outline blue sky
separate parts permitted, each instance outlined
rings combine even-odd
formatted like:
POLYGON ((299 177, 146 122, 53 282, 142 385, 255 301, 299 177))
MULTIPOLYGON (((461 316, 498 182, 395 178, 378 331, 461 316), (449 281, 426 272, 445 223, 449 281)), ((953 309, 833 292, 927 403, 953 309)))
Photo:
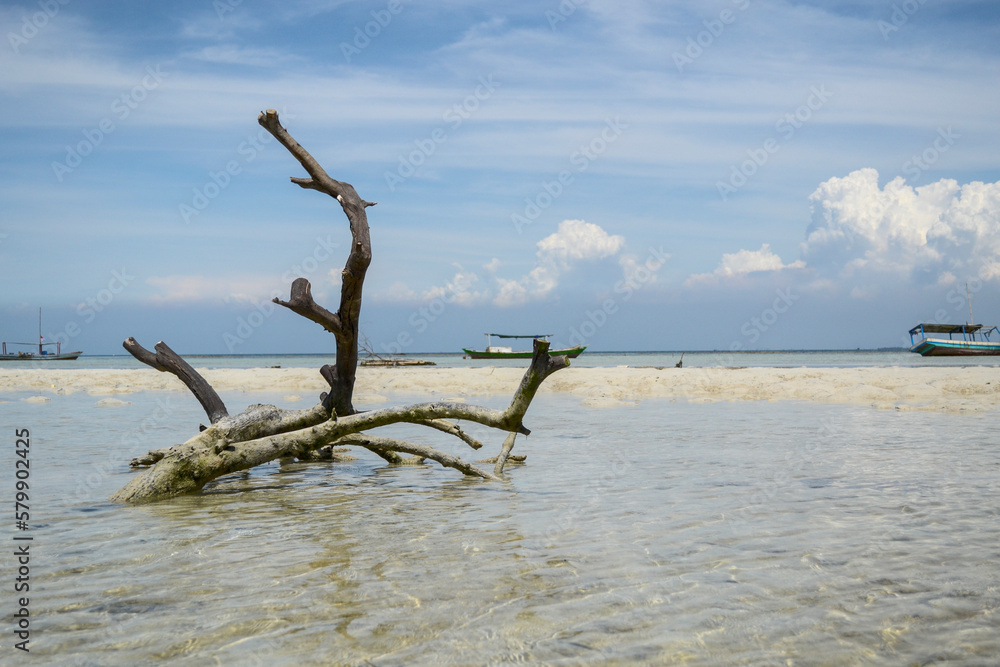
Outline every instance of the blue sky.
POLYGON ((334 341, 317 326, 269 302, 299 276, 309 277, 317 300, 335 310, 349 235, 345 216, 330 198, 289 184, 288 176, 304 176, 298 164, 256 124, 258 111, 274 107, 291 133, 338 179, 352 183, 368 201, 374 257, 365 286, 361 331, 375 351, 451 351, 483 343, 483 331, 552 333, 556 344, 583 342, 595 350, 800 349, 898 346, 918 321, 967 321, 966 282, 978 321, 1000 323, 1000 4, 991 1, 797 2, 784 0, 475 2, 202 1, 166 3, 43 1, 0 4, 0 138, 0 339, 34 340, 38 307, 43 308, 45 337, 89 354, 119 353, 123 338, 134 336, 148 348, 161 339, 182 353, 277 353, 331 351, 334 341))

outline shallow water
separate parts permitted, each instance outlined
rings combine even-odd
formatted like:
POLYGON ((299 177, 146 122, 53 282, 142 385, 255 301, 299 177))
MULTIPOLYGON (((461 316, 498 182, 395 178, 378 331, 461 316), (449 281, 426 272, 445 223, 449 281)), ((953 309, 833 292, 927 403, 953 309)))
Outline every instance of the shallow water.
MULTIPOLYGON (((925 357, 903 350, 770 351, 740 352, 716 351, 604 352, 589 350, 572 360, 572 365, 582 367, 652 366, 657 367, 673 367, 680 361, 686 367, 825 367, 918 366, 931 367, 1000 366, 1000 357, 925 357)), ((185 355, 185 359, 195 368, 268 368, 272 366, 318 368, 333 361, 333 355, 185 355)), ((149 368, 129 355, 85 356, 73 361, 12 361, 3 363, 3 369, 30 369, 149 368)), ((428 360, 441 367, 471 367, 502 366, 527 367, 527 359, 500 360, 468 360, 461 354, 430 353, 408 355, 403 358, 428 360)))
MULTIPOLYGON (((565 395, 539 394, 525 422, 534 432, 514 448, 529 457, 501 483, 472 482, 436 465, 392 467, 364 452, 353 463, 270 465, 220 481, 203 495, 127 509, 104 501, 129 478, 128 457, 187 438, 205 418, 193 398, 175 392, 128 395, 129 405, 97 408, 95 396, 71 395, 36 404, 16 400, 0 405, 11 466, 14 428, 31 428, 32 511, 31 658, 37 664, 83 665, 188 664, 554 664, 988 664, 1000 651, 1000 457, 995 438, 995 417, 883 411, 854 406, 785 402, 698 403, 658 400, 610 409, 592 409, 565 395)), ((469 425, 487 446, 471 455, 442 435, 396 426, 393 435, 433 444, 469 459, 496 454, 501 438, 469 425)), ((224 395, 233 408, 251 402, 281 402, 279 396, 224 395)), ((6 594, 6 632, 13 627, 11 593, 6 594)), ((14 562, 6 555, 2 569, 13 580, 14 562)), ((7 640, 0 662, 16 658, 7 640)))

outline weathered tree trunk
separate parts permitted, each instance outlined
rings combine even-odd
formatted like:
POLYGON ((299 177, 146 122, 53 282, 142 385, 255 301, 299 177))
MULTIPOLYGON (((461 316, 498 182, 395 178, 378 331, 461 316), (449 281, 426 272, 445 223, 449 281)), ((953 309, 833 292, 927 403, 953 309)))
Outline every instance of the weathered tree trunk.
POLYGON ((258 122, 298 160, 311 178, 305 179, 292 177, 291 181, 304 188, 317 190, 337 199, 349 221, 352 238, 351 249, 342 274, 341 303, 337 313, 331 313, 314 302, 309 281, 301 277, 293 282, 289 301, 274 301, 319 324, 335 335, 337 344, 336 365, 323 374, 331 386, 330 405, 337 415, 348 415, 354 412, 352 400, 358 357, 359 318, 362 302, 362 287, 371 258, 370 236, 366 208, 375 204, 363 200, 351 185, 331 178, 319 164, 287 131, 280 123, 276 110, 268 110, 258 115, 258 122))
POLYGON ((320 404, 306 410, 283 410, 273 406, 255 405, 232 417, 216 392, 196 371, 161 341, 153 354, 129 337, 123 346, 139 360, 160 371, 173 373, 187 385, 206 411, 210 424, 183 444, 151 452, 130 462, 133 467, 149 466, 111 497, 112 502, 131 503, 148 502, 199 491, 208 483, 220 477, 281 458, 313 459, 317 450, 334 445, 356 446, 371 450, 394 464, 408 464, 430 459, 470 475, 492 480, 501 477, 507 459, 524 460, 510 455, 516 433, 529 434, 521 421, 539 387, 548 375, 569 365, 567 356, 549 357, 547 341, 535 340, 532 360, 507 410, 499 411, 461 403, 433 402, 358 413, 352 405, 358 358, 359 319, 364 278, 372 257, 366 208, 374 204, 362 200, 351 185, 332 179, 280 123, 275 110, 260 113, 258 120, 303 166, 311 178, 290 179, 303 188, 318 190, 338 200, 349 221, 353 243, 343 272, 340 307, 335 314, 314 302, 309 281, 301 277, 292 283, 289 301, 273 300, 334 333, 336 344, 336 365, 322 367, 319 371, 329 384, 331 391, 320 396, 320 404), (397 423, 414 423, 458 437, 475 450, 483 445, 465 433, 452 419, 463 419, 509 432, 492 473, 425 445, 370 435, 365 431, 397 423), (397 452, 412 454, 405 460, 397 452))

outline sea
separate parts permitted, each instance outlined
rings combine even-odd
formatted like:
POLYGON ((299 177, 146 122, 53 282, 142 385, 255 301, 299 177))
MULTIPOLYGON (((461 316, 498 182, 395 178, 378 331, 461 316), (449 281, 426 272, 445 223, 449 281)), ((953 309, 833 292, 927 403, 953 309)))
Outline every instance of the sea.
MULTIPOLYGON (((587 407, 570 394, 540 393, 526 415, 531 436, 518 439, 513 452, 527 455, 526 463, 509 466, 502 482, 475 481, 436 464, 392 466, 365 451, 342 463, 276 462, 219 480, 200 494, 132 508, 108 503, 107 498, 131 478, 130 457, 191 438, 205 418, 197 401, 182 392, 138 392, 102 402, 100 395, 0 392, 0 423, 7 466, 0 492, 11 511, 3 528, 0 664, 56 665, 992 665, 1000 654, 1000 459, 995 413, 960 414, 885 410, 854 404, 790 401, 702 402, 663 398, 606 408, 587 407)), ((891 351, 683 352, 683 366, 802 366, 827 367, 997 364, 997 359, 932 359, 891 351)), ((393 426, 383 434, 428 444, 471 461, 498 452, 503 435, 463 423, 486 446, 477 453, 447 435, 410 426, 393 426)), ((324 355, 278 355, 247 357, 190 357, 195 368, 299 367, 329 363, 324 355)), ((586 353, 572 362, 579 366, 675 366, 682 353, 586 353)), ((130 357, 85 357, 46 368, 140 368, 130 357)), ((222 396, 233 412, 251 403, 284 404, 282 394, 226 392, 222 396)), ((445 366, 484 365, 457 355, 411 355, 445 366)), ((393 403, 429 400, 426 396, 389 395, 393 403)), ((479 402, 501 409, 505 396, 479 402)))
MULTIPOLYGON (((683 366, 714 367, 882 367, 1000 365, 1000 356, 974 357, 923 357, 903 349, 857 350, 697 351, 630 351, 586 352, 571 361, 571 365, 581 367, 673 367, 680 362, 683 366)), ((224 368, 319 367, 335 360, 332 354, 182 355, 194 368, 224 368)), ((0 368, 122 369, 148 367, 127 354, 115 355, 85 355, 74 361, 5 361, 0 368)), ((440 367, 527 366, 525 359, 501 360, 474 360, 456 353, 416 353, 390 357, 367 357, 362 353, 361 359, 391 358, 429 361, 440 367)))

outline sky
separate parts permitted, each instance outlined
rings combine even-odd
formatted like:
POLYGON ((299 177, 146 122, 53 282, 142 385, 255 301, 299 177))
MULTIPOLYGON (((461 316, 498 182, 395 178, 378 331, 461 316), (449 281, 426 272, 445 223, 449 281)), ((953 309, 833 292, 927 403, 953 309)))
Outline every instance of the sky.
POLYGON ((365 283, 361 325, 363 344, 377 353, 455 352, 486 343, 483 333, 552 334, 553 345, 583 344, 596 351, 668 350, 866 349, 909 345, 908 329, 919 322, 966 322, 970 318, 1000 324, 1000 5, 992 0, 687 0, 442 1, 206 0, 159 3, 40 0, 0 4, 0 340, 35 341, 40 307, 44 338, 85 354, 119 354, 130 335, 149 349, 160 339, 182 354, 325 353, 334 349, 333 337, 270 299, 287 297, 294 278, 309 278, 317 302, 335 311, 350 234, 338 202, 288 181, 306 173, 256 122, 261 109, 276 109, 284 126, 336 179, 351 183, 368 202, 373 258, 365 283))

